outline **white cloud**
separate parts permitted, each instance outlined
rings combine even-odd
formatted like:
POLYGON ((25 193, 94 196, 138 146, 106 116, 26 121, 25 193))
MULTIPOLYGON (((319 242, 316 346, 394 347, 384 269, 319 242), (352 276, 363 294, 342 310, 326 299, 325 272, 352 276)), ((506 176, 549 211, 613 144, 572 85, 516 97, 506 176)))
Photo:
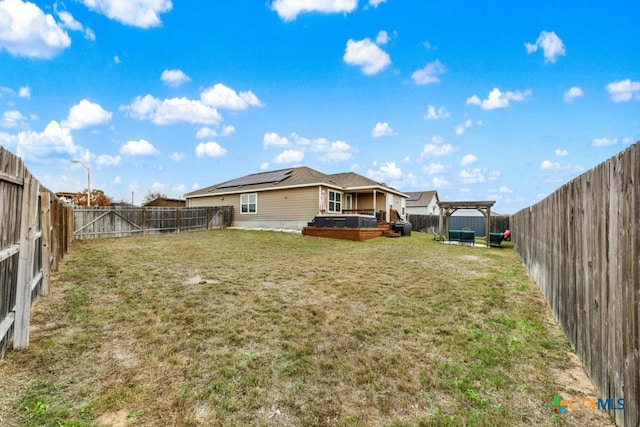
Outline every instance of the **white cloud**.
POLYGON ((34 58, 50 59, 71 45, 71 40, 65 30, 55 20, 51 14, 46 14, 37 6, 33 3, 15 0, 0 1, 0 49, 4 49, 14 56, 24 56, 34 58))
POLYGON ((201 143, 196 146, 195 152, 198 157, 219 157, 224 155, 228 151, 222 147, 218 143, 211 141, 213 142, 201 143))
POLYGON ((557 57, 566 54, 564 45, 561 39, 553 32, 542 31, 535 43, 525 43, 525 47, 528 53, 530 54, 536 51, 540 48, 542 49, 545 58, 545 62, 555 62, 557 57))
POLYGON ((143 97, 137 96, 130 105, 121 107, 129 116, 139 120, 149 120, 158 125, 163 125, 177 123, 208 124, 218 124, 223 120, 217 111, 209 106, 198 100, 191 100, 187 98, 173 98, 161 100, 150 95, 147 95, 143 97))
POLYGON ((463 169, 465 170, 460 171, 459 175, 462 179, 463 183, 467 184, 471 184, 484 183, 486 179, 483 172, 480 168, 476 168, 469 170, 463 169))
POLYGON ((65 11, 57 11, 56 9, 56 13, 64 25, 64 27, 70 30, 79 31, 83 31, 83 25, 74 18, 69 12, 65 11))
POLYGON ((422 159, 433 156, 439 157, 449 155, 456 151, 452 145, 448 144, 437 145, 433 144, 426 144, 424 147, 420 157, 422 159))
POLYGON ((159 154, 159 152, 151 143, 143 139, 136 141, 132 140, 127 142, 122 146, 120 150, 121 154, 134 156, 138 156, 153 155, 159 154))
POLYGON ((370 75, 379 73, 391 63, 390 56, 368 38, 358 41, 352 39, 348 39, 343 59, 347 64, 360 67, 363 73, 370 75))
POLYGON ((199 139, 215 137, 225 137, 234 134, 236 129, 233 125, 228 125, 223 127, 221 131, 219 132, 206 126, 201 128, 197 131, 196 136, 199 139))
POLYGON ((95 41, 97 39, 93 30, 89 28, 86 28, 84 34, 85 38, 91 41, 95 41))
POLYGON ((117 185, 121 184, 122 182, 122 178, 120 176, 116 176, 111 182, 112 184, 117 185))
POLYGON ((93 103, 86 99, 84 99, 70 108, 67 120, 62 122, 63 126, 73 129, 82 129, 90 127, 102 125, 108 123, 112 117, 112 113, 105 110, 97 103, 93 103))
POLYGON ((154 182, 150 187, 151 192, 154 193, 163 193, 166 187, 164 184, 158 182, 154 182))
POLYGON ((260 170, 267 170, 269 168, 269 164, 268 162, 264 162, 259 166, 260 170))
POLYGON ((556 162, 552 162, 548 160, 544 160, 541 164, 541 169, 557 169, 561 167, 560 163, 556 162))
POLYGON ((30 99, 31 97, 31 90, 29 86, 19 87, 19 97, 25 99, 30 99))
POLYGON ((186 155, 182 152, 175 152, 170 155, 169 156, 170 159, 176 162, 179 162, 183 160, 185 156, 186 155))
POLYGON ((167 12, 172 9, 172 0, 82 0, 82 3, 90 9, 106 16, 111 19, 127 25, 143 28, 155 27, 161 25, 159 14, 167 12))
POLYGON ((434 176, 432 182, 434 187, 439 188, 446 187, 450 185, 450 182, 445 179, 444 177, 440 176, 436 176, 435 178, 434 176))
POLYGON ((115 55, 113 59, 115 64, 120 64, 121 62, 121 60, 118 55, 115 55))
POLYGON ((429 163, 431 164, 422 167, 422 172, 431 175, 435 175, 441 173, 445 171, 445 166, 439 163, 429 163))
POLYGON ((96 161, 97 165, 102 166, 116 166, 120 165, 121 161, 121 157, 118 155, 113 156, 109 155, 99 155, 96 161))
POLYGON ((624 80, 618 81, 607 84, 605 87, 610 96, 612 101, 617 102, 624 102, 629 101, 633 98, 640 99, 640 81, 631 81, 629 78, 624 80))
POLYGON ((0 126, 6 128, 14 128, 18 126, 22 122, 27 119, 18 111, 14 110, 4 111, 2 118, 0 118, 0 126))
POLYGON ((592 142, 592 146, 597 147, 609 146, 614 145, 618 143, 618 138, 599 137, 601 138, 594 138, 592 142))
POLYGON ((576 86, 572 87, 568 90, 564 92, 563 99, 566 102, 571 102, 576 98, 584 96, 584 92, 583 91, 580 87, 576 86))
POLYGON ((445 67, 439 60, 435 60, 437 61, 431 63, 427 63, 425 67, 419 70, 415 71, 412 75, 412 79, 416 85, 425 85, 440 82, 439 74, 440 75, 447 71, 445 67))
POLYGON ((262 105, 261 102, 253 92, 249 91, 236 93, 236 91, 220 83, 219 83, 201 93, 201 101, 205 104, 215 108, 220 108, 232 110, 245 110, 252 106, 256 107, 262 105))
POLYGON ((271 5, 271 9, 277 12, 280 18, 286 21, 295 20, 298 15, 302 13, 314 12, 329 13, 347 13, 351 12, 357 8, 358 0, 274 0, 271 5))
POLYGON ((168 86, 177 87, 192 80, 181 70, 177 69, 168 70, 168 69, 162 72, 161 76, 161 80, 168 86))
POLYGON ((395 162, 386 162, 381 164, 377 170, 369 169, 366 176, 379 182, 386 182, 402 178, 403 174, 402 170, 397 166, 395 162))
POLYGON ((42 133, 30 131, 20 132, 17 137, 17 155, 27 159, 34 159, 40 157, 50 156, 56 154, 72 155, 77 158, 87 159, 89 152, 74 144, 70 128, 62 127, 57 121, 51 121, 45 128, 42 133))
POLYGON ((425 120, 434 120, 447 119, 450 115, 450 113, 443 107, 436 109, 436 107, 432 105, 428 105, 427 112, 424 116, 425 120))
POLYGON ((567 150, 565 149, 556 149, 555 152, 556 156, 567 156, 569 154, 567 150))
POLYGON ((332 162, 345 161, 351 158, 352 154, 352 147, 344 141, 334 141, 329 145, 321 149, 322 153, 319 157, 319 160, 325 162, 332 162))
POLYGON ((502 185, 498 190, 499 193, 511 193, 514 191, 510 189, 510 188, 505 185, 502 185))
POLYGON ((263 138, 263 147, 284 147, 289 145, 289 140, 285 137, 279 136, 276 132, 271 132, 265 134, 263 138))
POLYGON ((481 106, 482 109, 489 110, 508 107, 510 101, 515 101, 519 102, 531 97, 532 93, 531 90, 519 91, 514 92, 510 91, 503 93, 498 88, 494 88, 489 94, 487 99, 482 100, 475 94, 466 100, 466 104, 471 105, 476 105, 481 106))
POLYGON ((388 0, 369 0, 368 2, 368 6, 370 7, 377 8, 377 6, 381 4, 386 2, 388 0))
POLYGON ((469 119, 468 118, 465 122, 455 127, 455 131, 457 135, 463 135, 468 128, 472 126, 473 122, 469 119))
POLYGON ((372 132, 372 137, 377 138, 385 136, 390 136, 397 135, 387 122, 377 122, 372 132))
POLYGON ((465 166, 467 166, 474 163, 478 160, 478 157, 476 155, 472 154, 467 154, 461 159, 460 164, 460 165, 465 166))
POLYGON ((389 36, 387 32, 383 30, 381 30, 378 34, 376 38, 376 44, 381 45, 387 44, 389 40, 389 36))
POLYGON ((443 144, 445 140, 444 139, 442 136, 438 135, 435 135, 431 138, 431 142, 434 144, 443 144))
POLYGON ((297 163, 301 162, 304 158, 304 153, 300 150, 291 149, 284 151, 278 155, 273 159, 274 163, 279 164, 288 164, 297 163))

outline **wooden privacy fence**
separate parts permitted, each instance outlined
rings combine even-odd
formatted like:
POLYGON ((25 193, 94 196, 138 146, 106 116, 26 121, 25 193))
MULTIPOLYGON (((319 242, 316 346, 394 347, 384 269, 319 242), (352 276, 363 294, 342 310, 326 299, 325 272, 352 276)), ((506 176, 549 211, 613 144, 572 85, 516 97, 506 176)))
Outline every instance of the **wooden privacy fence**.
POLYGON ((204 230, 215 228, 224 228, 232 224, 232 206, 215 207, 176 208, 164 207, 74 207, 73 212, 74 221, 73 238, 78 239, 109 238, 151 234, 204 230))
POLYGON ((21 159, 0 147, 0 353, 1 359, 12 340, 14 348, 25 348, 28 344, 31 307, 39 295, 48 295, 51 270, 57 269, 58 261, 66 251, 71 237, 69 224, 72 220, 72 211, 36 180, 25 167, 21 159))
POLYGON ((609 410, 619 426, 640 426, 640 146, 639 142, 621 153, 568 183, 537 204, 512 215, 513 241, 516 249, 547 300, 557 321, 561 326, 603 399, 624 399, 624 410, 609 410))

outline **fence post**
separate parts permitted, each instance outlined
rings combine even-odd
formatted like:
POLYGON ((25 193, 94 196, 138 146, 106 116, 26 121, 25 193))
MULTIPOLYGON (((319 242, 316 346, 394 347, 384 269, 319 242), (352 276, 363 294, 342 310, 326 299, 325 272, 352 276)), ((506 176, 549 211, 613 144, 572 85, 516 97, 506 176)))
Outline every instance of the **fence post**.
POLYGON ((42 235, 41 239, 42 247, 42 263, 43 275, 42 284, 40 290, 40 294, 45 296, 49 294, 50 281, 51 261, 51 192, 46 191, 41 194, 41 213, 42 235))
POLYGON ((142 232, 143 236, 147 234, 147 211, 144 207, 142 210, 142 232))
POLYGON ((181 212, 180 208, 176 208, 176 233, 180 233, 181 217, 181 212))
POLYGON ((27 347, 29 342, 29 332, 31 305, 31 281, 33 273, 33 264, 35 252, 35 239, 37 220, 38 182, 32 176, 25 179, 23 190, 22 205, 19 260, 17 280, 14 332, 13 345, 14 349, 22 349, 27 347))

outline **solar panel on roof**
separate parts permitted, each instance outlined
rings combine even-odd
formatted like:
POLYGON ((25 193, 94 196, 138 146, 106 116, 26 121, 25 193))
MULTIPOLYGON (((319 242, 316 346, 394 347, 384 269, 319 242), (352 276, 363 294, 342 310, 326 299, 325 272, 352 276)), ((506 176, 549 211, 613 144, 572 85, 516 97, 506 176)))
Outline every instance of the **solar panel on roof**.
POLYGON ((219 185, 218 188, 224 188, 251 185, 271 183, 277 183, 282 181, 290 176, 293 170, 289 169, 290 170, 285 170, 261 173, 254 174, 232 180, 226 182, 219 185))

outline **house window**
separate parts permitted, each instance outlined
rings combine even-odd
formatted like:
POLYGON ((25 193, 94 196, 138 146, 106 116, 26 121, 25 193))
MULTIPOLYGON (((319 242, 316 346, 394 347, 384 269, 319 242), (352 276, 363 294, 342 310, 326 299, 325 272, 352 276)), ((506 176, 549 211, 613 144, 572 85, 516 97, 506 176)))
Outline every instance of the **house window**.
POLYGON ((249 194, 241 194, 241 214, 253 214, 257 213, 257 193, 253 193, 249 194))
POLYGON ((329 212, 337 213, 341 213, 342 209, 342 193, 337 192, 332 190, 328 190, 328 196, 329 200, 328 209, 329 212))

